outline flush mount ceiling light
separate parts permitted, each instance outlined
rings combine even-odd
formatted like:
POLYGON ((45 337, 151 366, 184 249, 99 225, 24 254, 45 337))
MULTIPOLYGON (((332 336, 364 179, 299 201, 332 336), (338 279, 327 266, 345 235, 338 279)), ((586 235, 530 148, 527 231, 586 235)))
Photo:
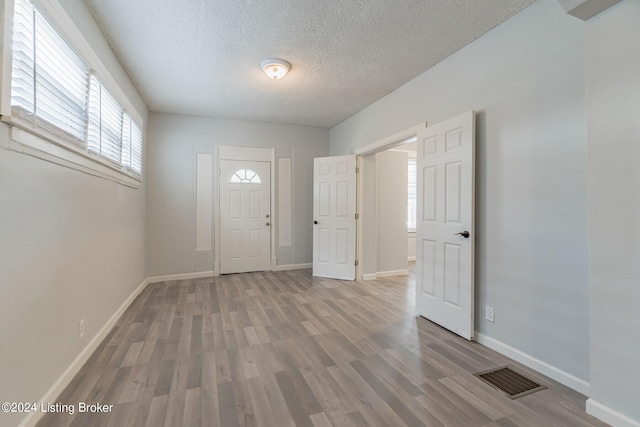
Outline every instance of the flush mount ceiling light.
POLYGON ((291 67, 291 66, 288 62, 281 59, 272 58, 262 60, 261 67, 266 74, 271 78, 275 80, 279 79, 283 77, 287 74, 291 67))

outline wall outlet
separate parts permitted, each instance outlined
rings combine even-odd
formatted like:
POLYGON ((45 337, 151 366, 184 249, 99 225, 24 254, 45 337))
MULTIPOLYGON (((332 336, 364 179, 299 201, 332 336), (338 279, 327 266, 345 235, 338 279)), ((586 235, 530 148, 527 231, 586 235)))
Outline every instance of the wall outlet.
POLYGON ((494 322, 495 320, 495 309, 494 307, 490 305, 486 305, 485 312, 485 317, 487 321, 494 322))
POLYGON ((79 337, 83 337, 83 336, 85 332, 85 321, 84 319, 80 319, 78 322, 78 329, 79 337))

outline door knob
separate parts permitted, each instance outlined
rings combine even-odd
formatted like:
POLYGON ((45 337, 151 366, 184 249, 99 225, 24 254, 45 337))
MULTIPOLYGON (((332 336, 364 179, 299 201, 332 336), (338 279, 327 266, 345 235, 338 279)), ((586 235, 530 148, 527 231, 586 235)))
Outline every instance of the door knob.
POLYGON ((460 233, 456 233, 453 235, 460 235, 465 238, 469 238, 470 234, 468 231, 464 231, 460 233))
POLYGON ((269 218, 271 216, 268 214, 266 214, 266 218, 269 218))
POLYGON ((315 220, 313 221, 314 225, 317 225, 319 223, 317 222, 319 221, 315 220))
POLYGON ((270 226, 270 222, 266 222, 266 226, 270 226))

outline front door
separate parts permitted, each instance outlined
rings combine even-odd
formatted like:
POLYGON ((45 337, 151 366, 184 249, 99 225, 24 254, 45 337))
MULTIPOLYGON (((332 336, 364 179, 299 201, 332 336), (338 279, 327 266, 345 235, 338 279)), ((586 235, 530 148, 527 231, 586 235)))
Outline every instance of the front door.
POLYGON ((252 161, 220 160, 219 190, 220 198, 220 274, 270 270, 270 236, 271 214, 270 199, 270 162, 252 161))
POLYGON ((474 334, 474 142, 474 112, 467 113, 421 130, 417 139, 417 160, 418 178, 417 183, 418 203, 417 216, 416 309, 419 314, 468 339, 472 339, 474 334))
POLYGON ((316 276, 348 280, 355 280, 356 222, 355 218, 356 210, 356 155, 348 155, 314 159, 313 254, 313 275, 316 276))

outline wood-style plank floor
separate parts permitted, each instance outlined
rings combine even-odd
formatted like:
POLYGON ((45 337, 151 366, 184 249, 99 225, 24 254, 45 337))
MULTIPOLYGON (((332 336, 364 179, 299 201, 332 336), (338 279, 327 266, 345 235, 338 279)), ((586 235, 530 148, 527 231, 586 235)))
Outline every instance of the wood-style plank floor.
POLYGON ((37 426, 269 426, 489 426, 493 427, 534 426, 605 426, 584 412, 585 397, 528 369, 479 344, 466 341, 414 314, 414 275, 363 282, 339 281, 312 277, 309 270, 292 271, 238 274, 206 279, 167 282, 148 285, 56 402, 76 405, 80 402, 114 405, 110 414, 46 414, 37 426), (550 388, 512 401, 474 377, 473 373, 510 363, 550 388))

